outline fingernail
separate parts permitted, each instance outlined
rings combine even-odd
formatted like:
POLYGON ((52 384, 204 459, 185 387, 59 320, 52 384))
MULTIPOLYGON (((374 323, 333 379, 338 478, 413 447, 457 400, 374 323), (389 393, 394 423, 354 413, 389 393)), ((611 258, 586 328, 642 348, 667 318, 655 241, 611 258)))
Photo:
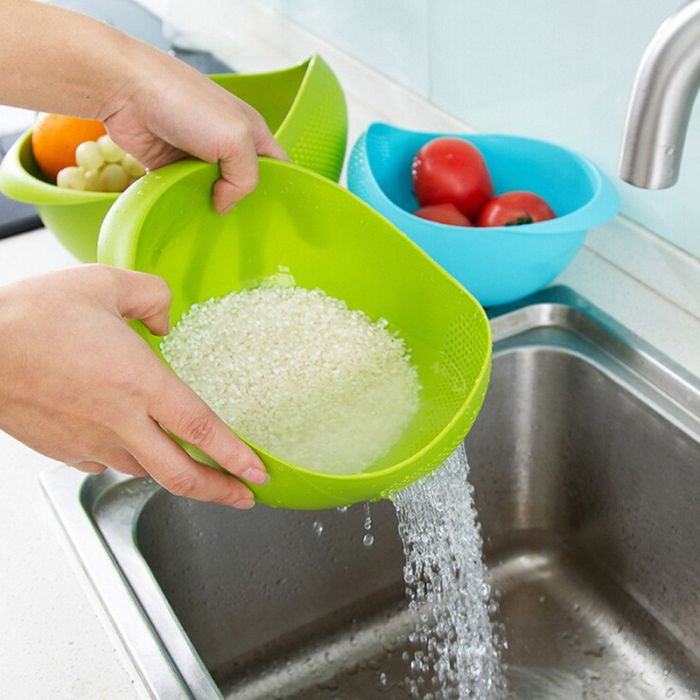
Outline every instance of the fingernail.
POLYGON ((222 216, 228 213, 234 208, 235 204, 235 202, 230 204, 221 210, 219 213, 222 216))
POLYGON ((241 475, 243 479, 257 484, 264 484, 268 482, 270 478, 268 473, 258 468, 250 467, 244 471, 241 475))
POLYGON ((249 497, 245 497, 238 500, 231 504, 233 508, 243 510, 247 510, 252 509, 255 505, 255 500, 249 497))

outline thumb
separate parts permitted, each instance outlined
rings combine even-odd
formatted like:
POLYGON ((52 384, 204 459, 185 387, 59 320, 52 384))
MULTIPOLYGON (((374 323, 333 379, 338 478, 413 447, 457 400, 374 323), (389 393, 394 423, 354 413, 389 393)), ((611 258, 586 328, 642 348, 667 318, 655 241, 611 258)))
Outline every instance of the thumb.
POLYGON ((156 335, 166 335, 169 331, 169 310, 172 298, 170 290, 167 284, 162 278, 146 273, 123 270, 115 270, 117 279, 117 311, 125 319, 139 319, 156 335))

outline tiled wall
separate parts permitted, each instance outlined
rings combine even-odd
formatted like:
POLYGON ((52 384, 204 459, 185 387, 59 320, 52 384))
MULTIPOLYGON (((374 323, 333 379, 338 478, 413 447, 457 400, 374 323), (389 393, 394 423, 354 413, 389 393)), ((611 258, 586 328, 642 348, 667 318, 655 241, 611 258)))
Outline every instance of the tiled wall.
MULTIPOLYGON (((638 62, 657 25, 679 5, 679 0, 480 0, 259 0, 388 76, 404 84, 481 131, 509 132, 546 138, 580 150, 615 178, 627 101, 638 62)), ((700 105, 691 119, 678 185, 668 190, 654 192, 634 189, 618 180, 624 213, 700 258, 700 105)))

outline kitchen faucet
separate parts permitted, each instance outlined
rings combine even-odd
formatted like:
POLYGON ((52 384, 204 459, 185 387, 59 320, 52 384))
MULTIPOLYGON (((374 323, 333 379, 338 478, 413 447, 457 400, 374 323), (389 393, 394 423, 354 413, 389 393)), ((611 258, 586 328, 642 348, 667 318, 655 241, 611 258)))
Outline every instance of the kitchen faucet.
POLYGON ((649 189, 660 189, 669 187, 676 183, 690 113, 700 82, 700 0, 692 0, 680 8, 660 25, 644 53, 635 80, 630 99, 624 132, 619 167, 619 176, 630 184, 649 189))

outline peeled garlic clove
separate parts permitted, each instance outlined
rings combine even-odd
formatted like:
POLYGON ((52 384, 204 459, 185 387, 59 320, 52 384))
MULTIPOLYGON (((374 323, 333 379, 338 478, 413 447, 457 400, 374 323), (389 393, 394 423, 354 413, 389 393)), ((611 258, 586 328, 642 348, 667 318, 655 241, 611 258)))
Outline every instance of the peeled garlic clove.
POLYGON ((98 169, 94 169, 92 170, 87 170, 84 175, 85 177, 85 189, 88 191, 101 191, 100 170, 98 169))
POLYGON ((104 166, 100 172, 99 180, 100 184, 100 190, 107 192, 119 192, 123 191, 127 184, 129 179, 125 171, 122 166, 116 163, 109 163, 104 166))
POLYGON ((138 160, 128 153, 122 158, 121 164, 129 177, 133 179, 137 179, 145 174, 145 169, 138 161, 138 160))
POLYGON ((93 141, 87 141, 78 145, 76 149, 75 156, 77 165, 83 168, 87 171, 97 170, 103 165, 104 159, 101 151, 97 143, 93 141))
POLYGON ((82 169, 74 166, 70 166, 59 171, 57 175, 57 181, 56 183, 58 187, 76 190, 85 190, 86 186, 86 182, 84 173, 82 169))
POLYGON ((108 135, 103 135, 98 138, 97 143, 98 145, 104 160, 108 163, 118 163, 123 159, 126 154, 124 150, 117 146, 108 135))

